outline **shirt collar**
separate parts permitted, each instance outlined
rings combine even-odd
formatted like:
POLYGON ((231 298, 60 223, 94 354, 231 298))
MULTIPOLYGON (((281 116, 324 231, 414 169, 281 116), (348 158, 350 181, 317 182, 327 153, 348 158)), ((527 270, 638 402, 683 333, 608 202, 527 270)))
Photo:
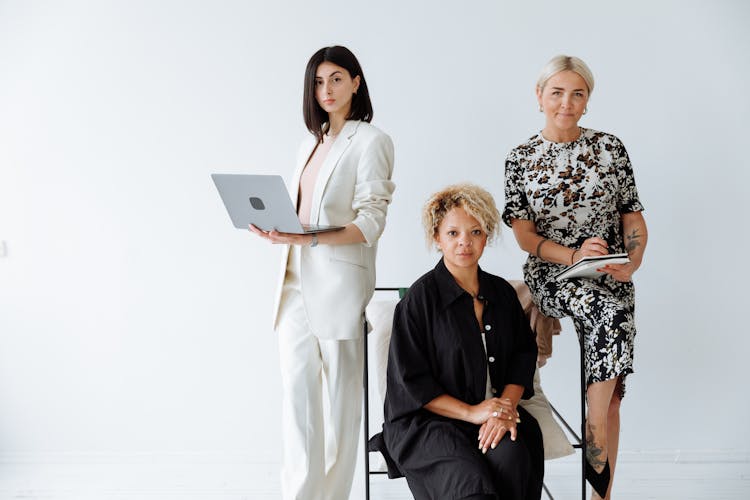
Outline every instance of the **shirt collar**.
MULTIPOLYGON (((441 258, 434 269, 436 281, 443 307, 447 307, 463 295, 470 296, 464 289, 460 287, 453 276, 445 265, 443 257, 441 258)), ((489 302, 493 302, 495 297, 492 291, 492 287, 488 286, 488 276, 481 268, 478 268, 479 288, 478 298, 489 302)))

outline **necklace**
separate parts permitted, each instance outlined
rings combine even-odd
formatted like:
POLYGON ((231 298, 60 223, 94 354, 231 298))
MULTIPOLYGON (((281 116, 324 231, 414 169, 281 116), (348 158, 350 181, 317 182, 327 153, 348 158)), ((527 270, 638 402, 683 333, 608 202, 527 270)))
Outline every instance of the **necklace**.
POLYGON ((470 283, 474 286, 469 287, 464 284, 466 283, 461 281, 458 277, 454 276, 457 285, 473 298, 473 300, 484 300, 483 296, 479 295, 480 288, 478 280, 471 279, 467 279, 466 282, 470 283), (476 293, 470 291, 470 287, 472 289, 476 288, 476 293), (476 283, 476 285, 473 284, 476 283))

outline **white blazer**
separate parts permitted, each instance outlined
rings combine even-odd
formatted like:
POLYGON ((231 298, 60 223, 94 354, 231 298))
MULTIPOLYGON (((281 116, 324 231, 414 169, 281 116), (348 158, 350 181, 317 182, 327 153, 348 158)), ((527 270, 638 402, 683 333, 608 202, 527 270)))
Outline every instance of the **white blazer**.
MULTIPOLYGON (((310 224, 337 225, 355 224, 365 237, 366 242, 343 245, 319 245, 313 248, 306 246, 300 246, 300 275, 303 301, 313 334, 322 339, 355 339, 362 336, 364 311, 374 292, 377 242, 384 229, 387 211, 395 186, 391 179, 393 169, 394 149, 390 137, 367 122, 349 120, 345 124, 328 153, 318 174, 313 193, 310 217, 310 224)), ((300 176, 316 145, 316 138, 312 136, 300 146, 296 169, 289 187, 291 198, 297 205, 300 176)), ((281 295, 289 253, 289 245, 285 245, 283 253, 273 314, 274 329, 278 325, 281 295)))

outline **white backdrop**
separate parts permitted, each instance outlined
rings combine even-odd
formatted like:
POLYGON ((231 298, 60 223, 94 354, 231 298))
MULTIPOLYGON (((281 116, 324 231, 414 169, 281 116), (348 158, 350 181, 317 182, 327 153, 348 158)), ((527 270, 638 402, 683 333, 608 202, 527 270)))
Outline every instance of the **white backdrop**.
MULTIPOLYGON (((320 47, 337 43, 351 47, 364 67, 375 109, 374 123, 392 136, 396 149, 396 191, 379 254, 379 285, 408 285, 437 261, 423 243, 418 213, 425 196, 448 183, 467 180, 486 186, 502 204, 503 161, 507 151, 544 126, 532 90, 538 71, 553 54, 580 55, 593 69, 597 84, 582 125, 618 134, 630 153, 651 234, 645 264, 637 275, 637 358, 624 406, 622 450, 647 453, 716 452, 747 458, 750 445, 745 359, 750 343, 746 318, 748 153, 750 5, 742 1, 523 2, 479 1, 439 5, 433 1, 321 2, 160 1, 0 1, 0 243, 0 378, 0 459, 51 453, 198 453, 241 454, 262 462, 279 460, 279 368, 270 317, 279 251, 232 227, 209 178, 211 172, 291 173, 297 145, 306 133, 301 118, 302 79, 307 58, 320 47)), ((553 358, 542 373, 544 388, 563 410, 576 412, 577 357, 572 328, 567 322, 553 358)), ((483 268, 509 278, 519 278, 524 257, 507 229, 501 242, 485 253, 483 268)))

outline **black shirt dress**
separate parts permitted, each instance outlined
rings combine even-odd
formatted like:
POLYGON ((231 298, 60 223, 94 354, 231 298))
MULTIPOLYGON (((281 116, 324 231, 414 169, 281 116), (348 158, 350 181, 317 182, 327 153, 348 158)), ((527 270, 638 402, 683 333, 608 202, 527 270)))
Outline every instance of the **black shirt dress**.
POLYGON ((489 498, 540 499, 544 464, 541 433, 536 420, 519 406, 522 422, 517 426, 518 438, 512 442, 508 432, 496 448, 484 454, 478 448, 478 425, 437 415, 422 407, 440 395, 447 394, 473 406, 485 400, 488 367, 493 394, 499 397, 507 383, 525 387, 524 398, 532 396, 537 353, 536 343, 514 289, 504 279, 479 270, 479 299, 484 301, 483 327, 486 338, 486 352, 474 311, 472 297, 458 285, 441 259, 435 268, 416 281, 396 308, 389 351, 385 405, 384 442, 391 459, 406 478, 416 499, 459 499, 486 494, 489 498))

